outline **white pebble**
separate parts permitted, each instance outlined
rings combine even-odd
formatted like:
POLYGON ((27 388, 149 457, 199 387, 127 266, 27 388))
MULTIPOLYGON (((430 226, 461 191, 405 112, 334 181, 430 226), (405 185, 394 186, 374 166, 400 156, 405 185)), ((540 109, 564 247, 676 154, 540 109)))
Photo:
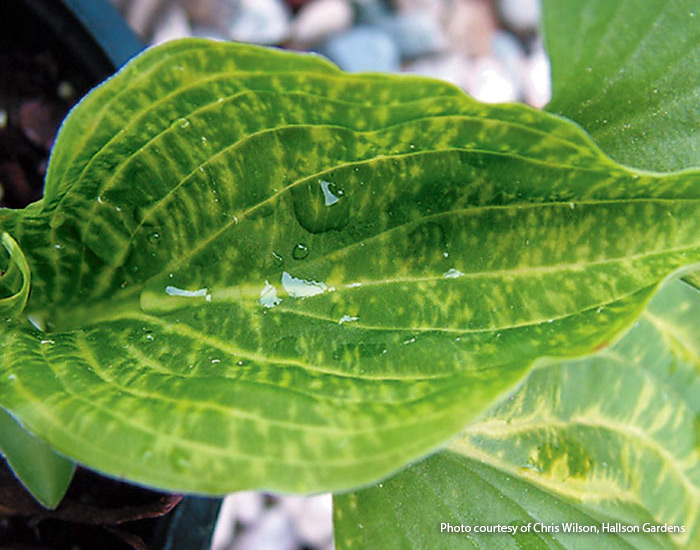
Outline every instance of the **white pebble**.
POLYGON ((504 68, 516 89, 516 94, 520 99, 522 95, 522 81, 526 68, 526 60, 525 53, 521 44, 513 34, 499 30, 494 33, 492 40, 492 54, 504 68))
POLYGON ((237 41, 271 45, 281 43, 289 36, 290 14, 289 9, 282 0, 238 0, 234 12, 235 16, 228 26, 228 33, 230 38, 237 41))
POLYGON ((538 27, 540 15, 540 4, 539 0, 499 0, 499 9, 505 23, 514 30, 520 32, 534 31, 538 27))
POLYGON ((189 37, 192 33, 187 15, 184 9, 176 4, 172 4, 163 16, 154 30, 151 41, 153 45, 160 44, 172 40, 189 37))
POLYGON ((236 503, 234 495, 224 498, 220 511, 212 539, 211 550, 227 550, 231 544, 236 531, 235 527, 236 521, 236 503))
POLYGON ((295 44, 304 45, 312 45, 344 30, 352 25, 354 15, 352 7, 347 0, 313 0, 303 6, 292 23, 290 36, 295 44))
POLYGON ((290 496, 282 498, 280 503, 282 507, 292 519, 300 539, 308 546, 318 547, 326 545, 333 538, 332 507, 332 496, 328 494, 315 495, 317 496, 304 497, 290 496))
POLYGON ((264 497, 262 493, 251 491, 244 491, 229 496, 233 501, 233 509, 235 513, 236 520, 245 525, 251 524, 257 521, 261 516, 264 510, 264 497))
POLYGON ((394 40, 402 57, 410 59, 437 53, 447 49, 447 39, 440 21, 428 10, 416 10, 411 12, 401 13, 386 18, 379 26, 394 40))
POLYGON ((551 74, 549 61, 543 48, 540 44, 532 53, 526 61, 524 79, 524 92, 526 102, 535 107, 540 108, 544 107, 551 99, 551 74))
POLYGON ((394 0, 394 4, 398 12, 408 13, 418 11, 423 12, 427 11, 431 13, 431 16, 439 20, 443 19, 448 3, 444 0, 394 0))
POLYGON ((484 1, 460 0, 454 0, 447 15, 447 33, 451 49, 456 53, 471 58, 489 55, 491 46, 492 35, 496 28, 496 24, 490 4, 484 1))
POLYGON ((376 27, 367 25, 355 27, 329 39, 321 48, 321 52, 347 72, 396 72, 400 67, 400 58, 398 47, 387 33, 376 27))
POLYGON ((477 100, 490 103, 498 103, 515 101, 517 98, 517 89, 511 80, 507 72, 499 62, 493 58, 489 57, 484 57, 476 60, 473 64, 466 85, 467 91, 477 100))
POLYGON ((444 80, 460 87, 466 87, 466 77, 471 67, 471 63, 463 56, 453 53, 448 54, 433 58, 417 60, 405 67, 405 72, 444 80))
POLYGON ((237 538, 230 550, 297 550, 299 542, 291 520, 287 514, 277 506, 266 511, 257 523, 241 533, 237 538))

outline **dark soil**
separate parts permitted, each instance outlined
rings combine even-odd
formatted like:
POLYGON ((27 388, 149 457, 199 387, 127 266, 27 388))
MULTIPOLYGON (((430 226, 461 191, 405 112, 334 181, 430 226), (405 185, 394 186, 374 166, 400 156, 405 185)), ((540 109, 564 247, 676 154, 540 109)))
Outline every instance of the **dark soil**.
POLYGON ((18 208, 41 198, 49 152, 60 123, 73 105, 94 86, 114 71, 101 49, 92 46, 90 36, 70 18, 57 0, 13 0, 0 2, 0 186, 4 191, 0 206, 18 208))
POLYGON ((77 550, 82 549, 119 550, 130 549, 143 550, 147 548, 144 542, 152 537, 155 526, 154 518, 162 516, 174 508, 180 500, 179 496, 165 495, 103 477, 83 469, 78 469, 67 494, 58 508, 53 511, 44 509, 28 494, 3 462, 0 466, 0 549, 5 550, 77 550))
POLYGON ((77 90, 66 76, 62 75, 54 55, 49 51, 33 53, 4 53, 0 55, 0 103, 0 183, 4 192, 0 205, 15 208, 22 207, 41 198, 49 152, 60 123, 83 90, 77 90))

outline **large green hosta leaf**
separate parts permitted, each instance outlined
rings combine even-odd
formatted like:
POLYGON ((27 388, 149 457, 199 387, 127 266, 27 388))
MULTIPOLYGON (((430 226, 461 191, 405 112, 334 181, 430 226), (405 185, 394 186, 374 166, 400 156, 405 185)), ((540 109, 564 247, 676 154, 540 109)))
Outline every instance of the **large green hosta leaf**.
POLYGON ((573 119, 589 131, 598 145, 615 159, 632 166, 654 170, 674 170, 700 165, 700 110, 698 104, 700 89, 700 4, 695 0, 544 0, 543 18, 545 38, 552 65, 553 97, 547 109, 573 119))
POLYGON ((700 175, 693 171, 666 176, 634 173, 611 162, 572 123, 522 106, 482 106, 447 84, 419 78, 344 74, 320 59, 249 47, 192 40, 174 43, 149 51, 83 101, 64 124, 51 160, 45 200, 21 212, 0 212, 0 225, 18 241, 31 267, 32 288, 27 310, 42 328, 17 319, 4 325, 0 337, 0 404, 65 455, 105 472, 163 488, 218 493, 249 487, 307 491, 345 488, 372 481, 441 444, 514 385, 538 356, 583 354, 609 341, 632 322, 661 281, 675 270, 700 260, 700 175))
POLYGON ((590 358, 552 364, 532 371, 522 388, 474 423, 446 450, 371 489, 336 498, 336 547, 341 548, 438 548, 559 549, 691 549, 700 547, 700 333, 697 322, 700 311, 700 292, 676 281, 661 292, 633 329, 618 344, 590 358), (531 523, 559 526, 560 531, 535 534, 448 534, 439 532, 441 524, 522 526, 531 523), (627 525, 666 524, 685 527, 684 534, 602 534, 603 523, 619 523, 627 525), (598 526, 600 534, 573 534, 564 532, 563 523, 598 526))

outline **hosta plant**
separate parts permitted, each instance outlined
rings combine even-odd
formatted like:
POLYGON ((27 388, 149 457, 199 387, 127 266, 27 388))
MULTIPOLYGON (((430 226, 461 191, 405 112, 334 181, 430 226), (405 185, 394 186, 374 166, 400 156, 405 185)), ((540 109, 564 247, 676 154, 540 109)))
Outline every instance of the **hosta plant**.
POLYGON ((698 164, 697 61, 700 47, 691 2, 545 2, 545 29, 553 63, 554 98, 547 113, 519 105, 482 105, 448 84, 418 77, 345 74, 319 57, 201 40, 176 41, 141 54, 82 101, 65 120, 52 153, 42 200, 20 211, 0 211, 2 236, 0 404, 5 410, 0 445, 19 478, 47 507, 58 504, 76 462, 107 474, 169 491, 217 494, 252 488, 290 492, 335 491, 338 548, 591 548, 694 548, 700 540, 697 413, 700 409, 698 297, 692 269, 700 260, 700 172, 688 168, 698 164), (600 536, 567 534, 445 535, 439 529, 442 524, 668 524, 683 526, 683 532, 600 536), (681 21, 679 48, 659 48, 681 21))

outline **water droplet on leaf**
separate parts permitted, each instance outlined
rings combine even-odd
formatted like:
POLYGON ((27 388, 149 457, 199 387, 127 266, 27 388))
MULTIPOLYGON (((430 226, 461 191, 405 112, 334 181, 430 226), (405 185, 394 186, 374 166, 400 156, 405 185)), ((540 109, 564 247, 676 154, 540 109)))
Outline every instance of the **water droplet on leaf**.
POLYGON ((194 290, 189 290, 181 289, 177 287, 169 285, 165 287, 165 292, 170 296, 191 298, 200 297, 204 297, 207 301, 211 301, 211 295, 206 287, 200 289, 194 290))
POLYGON ((299 260, 306 258, 309 254, 309 248, 305 244, 301 243, 297 243, 294 247, 292 251, 292 258, 299 260))
POLYGON ((174 449, 170 454, 170 462, 173 469, 177 472, 181 473, 187 470, 191 465, 190 458, 188 454, 184 451, 180 449, 174 449))
POLYGON ((266 308, 271 308, 277 306, 281 301, 281 299, 277 297, 277 289, 266 280, 264 288, 261 290, 260 295, 259 301, 262 306, 266 308))
POLYGON ((309 232, 316 234, 332 230, 342 230, 350 220, 350 203, 346 191, 336 182, 318 179, 307 181, 303 184, 290 188, 294 204, 294 211, 299 224, 309 232))
POLYGON ((454 268, 452 268, 443 274, 443 277, 448 278, 457 278, 461 277, 465 274, 464 273, 454 268))
POLYGON ((357 316, 344 315, 339 319, 338 323, 341 325, 345 323, 355 322, 359 320, 359 317, 357 316))
POLYGON ((338 187, 335 183, 329 182, 323 180, 319 180, 324 195, 325 205, 330 206, 339 202, 343 195, 343 190, 338 187))
POLYGON ((327 284, 319 281, 307 280, 294 277, 287 272, 284 272, 281 279, 282 285, 291 298, 304 298, 320 294, 328 290, 327 284))

